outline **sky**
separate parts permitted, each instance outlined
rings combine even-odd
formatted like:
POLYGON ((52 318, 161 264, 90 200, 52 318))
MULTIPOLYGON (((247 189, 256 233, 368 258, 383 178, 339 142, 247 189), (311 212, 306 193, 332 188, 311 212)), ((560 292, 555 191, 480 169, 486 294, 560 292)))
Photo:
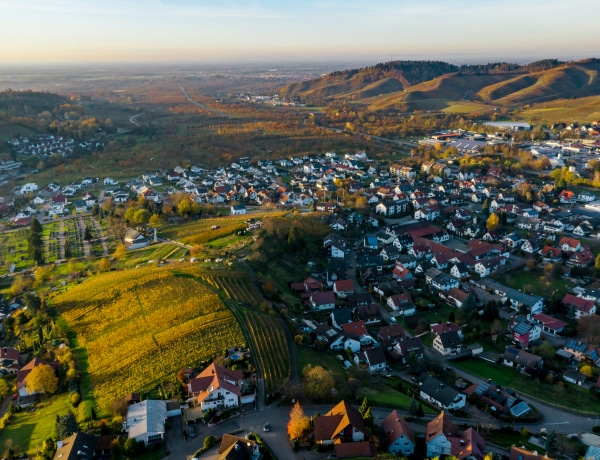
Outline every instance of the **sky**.
POLYGON ((437 58, 457 62, 488 62, 492 59, 533 60, 545 57, 572 59, 597 56, 600 33, 597 24, 600 2, 596 0, 580 0, 575 4, 559 0, 208 0, 0 0, 0 63, 90 63, 94 62, 221 61, 333 60, 357 57, 372 59, 374 63, 388 60, 437 58))

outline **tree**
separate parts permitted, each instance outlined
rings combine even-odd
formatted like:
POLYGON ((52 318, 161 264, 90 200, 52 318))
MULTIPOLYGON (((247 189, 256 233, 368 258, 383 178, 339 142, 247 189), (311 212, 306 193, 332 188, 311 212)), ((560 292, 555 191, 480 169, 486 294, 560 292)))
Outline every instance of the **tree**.
POLYGON ((10 389, 5 379, 1 378, 0 379, 0 400, 3 400, 6 396, 8 393, 10 389))
POLYGON ((139 209, 134 213, 133 220, 136 223, 142 224, 146 224, 149 222, 151 215, 149 211, 145 209, 139 209))
POLYGON ((500 219, 496 213, 491 213, 488 218, 487 220, 486 227, 487 230, 494 230, 498 227, 500 223, 500 219))
POLYGON ((556 351, 554 347, 550 342, 546 340, 541 343, 539 347, 534 347, 533 352, 537 355, 541 357, 546 361, 553 359, 556 351))
POLYGON ((413 419, 416 418, 417 414, 417 403, 415 398, 413 394, 410 405, 408 409, 408 414, 409 418, 413 419))
POLYGON ((421 401, 419 402, 417 409, 416 415, 418 420, 419 420, 424 416, 424 412, 421 401))
POLYGON ((126 247, 122 244, 120 244, 116 249, 113 255, 114 258, 119 260, 124 258, 127 252, 127 251, 126 247))
POLYGON ((62 416, 57 416, 55 428, 56 434, 58 439, 61 440, 79 431, 79 427, 75 418, 74 415, 70 413, 62 416))
POLYGON ((26 385, 27 391, 30 393, 42 393, 53 394, 58 389, 58 379, 53 368, 46 364, 39 364, 33 368, 27 376, 26 385))
POLYGON ((598 270, 600 270, 600 253, 599 253, 595 260, 595 268, 598 270))
POLYGON ((41 265, 44 263, 43 254, 43 243, 42 238, 43 230, 41 225, 37 219, 33 217, 31 224, 29 234, 27 239, 28 247, 28 253, 30 258, 35 261, 37 265, 41 265))
POLYGON ((111 266, 110 260, 107 258, 102 258, 98 263, 98 271, 103 272, 109 271, 111 266))
POLYGON ((477 304, 475 298, 471 295, 469 294, 463 303, 461 309, 465 318, 469 319, 470 318, 476 314, 477 314, 477 304))
POLYGON ((91 229, 88 224, 87 226, 86 224, 84 231, 84 240, 89 241, 92 239, 92 234, 91 229))
POLYGON ((302 407, 299 402, 296 402, 292 408, 290 412, 290 419, 287 426, 288 433, 289 437, 292 441, 294 440, 301 439, 304 435, 310 428, 310 419, 305 414, 302 407))
POLYGON ((68 239, 66 239, 64 243, 64 258, 66 259, 70 259, 73 257, 71 248, 68 239))
POLYGON ((303 370, 303 390, 307 397, 316 400, 322 400, 328 397, 334 388, 335 382, 331 372, 325 369, 321 366, 313 366, 309 364, 303 370))
POLYGON ((364 397, 360 407, 359 410, 359 412, 364 419, 365 414, 369 408, 368 401, 366 397, 364 397))

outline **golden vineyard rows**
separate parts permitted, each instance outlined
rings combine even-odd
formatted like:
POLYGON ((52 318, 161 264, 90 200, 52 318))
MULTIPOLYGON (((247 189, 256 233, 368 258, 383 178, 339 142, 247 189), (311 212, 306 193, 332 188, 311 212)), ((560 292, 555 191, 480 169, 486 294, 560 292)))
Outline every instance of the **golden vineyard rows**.
POLYGON ((57 310, 77 334, 80 345, 86 347, 89 364, 88 370, 97 404, 102 408, 107 408, 114 399, 172 377, 181 367, 192 366, 221 353, 224 348, 244 342, 243 334, 232 313, 223 304, 217 294, 190 277, 180 277, 168 270, 157 268, 145 268, 101 275, 56 297, 54 304, 57 310))

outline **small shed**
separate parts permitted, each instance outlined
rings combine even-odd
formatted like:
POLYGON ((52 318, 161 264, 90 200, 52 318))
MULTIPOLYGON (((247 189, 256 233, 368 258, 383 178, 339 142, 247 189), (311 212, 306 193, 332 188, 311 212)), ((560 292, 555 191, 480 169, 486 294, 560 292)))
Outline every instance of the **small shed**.
POLYGON ((471 352, 473 356, 481 354, 484 351, 483 346, 478 343, 474 343, 467 346, 467 349, 471 352))

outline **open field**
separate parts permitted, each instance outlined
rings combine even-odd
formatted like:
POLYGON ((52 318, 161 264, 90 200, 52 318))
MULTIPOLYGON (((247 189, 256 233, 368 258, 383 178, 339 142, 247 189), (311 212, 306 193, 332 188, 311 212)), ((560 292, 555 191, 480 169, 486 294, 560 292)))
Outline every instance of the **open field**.
POLYGON ((35 411, 31 412, 27 410, 23 410, 14 414, 11 418, 5 429, 0 432, 0 444, 3 450, 10 446, 14 449, 16 453, 23 452, 34 454, 46 438, 55 436, 55 429, 56 417, 67 414, 71 409, 68 395, 63 394, 47 398, 35 406, 35 411))
POLYGON ((452 363, 458 368, 484 379, 490 379, 499 384, 510 388, 524 395, 532 396, 547 403, 565 407, 571 410, 587 414, 596 414, 600 412, 600 401, 586 389, 573 384, 562 381, 553 384, 541 383, 536 379, 524 376, 502 364, 495 364, 479 359, 474 358, 464 361, 459 361, 452 363), (564 399, 568 394, 568 402, 564 399))
POLYGON ((116 397, 122 397, 129 392, 147 388, 173 376, 181 367, 196 365, 219 354, 226 347, 244 343, 243 335, 231 312, 224 306, 216 294, 191 278, 177 276, 178 271, 151 267, 100 275, 56 297, 52 303, 71 329, 77 334, 78 345, 87 351, 90 379, 94 397, 99 408, 103 411, 116 397))
POLYGON ((520 290, 529 294, 533 294, 546 297, 550 295, 555 291, 558 297, 562 298, 574 285, 568 281, 563 279, 548 279, 542 275, 537 275, 530 272, 522 271, 512 271, 492 278, 512 288, 520 290))

